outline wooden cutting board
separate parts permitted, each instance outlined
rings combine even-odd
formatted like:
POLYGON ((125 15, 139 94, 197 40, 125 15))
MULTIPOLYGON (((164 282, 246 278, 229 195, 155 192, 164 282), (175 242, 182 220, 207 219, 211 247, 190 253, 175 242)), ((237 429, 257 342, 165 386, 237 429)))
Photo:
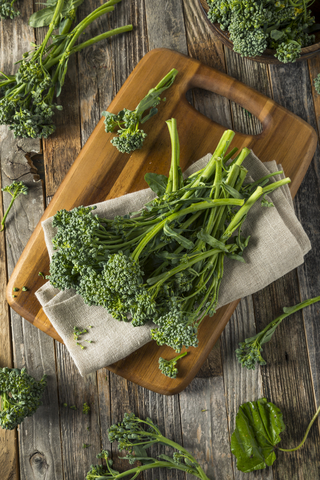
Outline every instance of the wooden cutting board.
MULTIPOLYGON (((292 181, 290 188, 294 197, 311 161, 316 147, 317 137, 313 128, 301 119, 275 103, 270 99, 232 78, 197 61, 167 49, 157 49, 148 53, 135 68, 109 107, 110 112, 116 113, 125 107, 133 110, 150 88, 154 87, 172 68, 176 68, 179 72, 174 84, 165 94, 167 101, 160 105, 158 114, 143 126, 148 135, 142 149, 130 155, 120 153, 109 143, 113 135, 106 133, 101 119, 65 178, 44 214, 42 220, 54 215, 60 208, 71 209, 76 206, 92 204, 146 188, 144 176, 149 171, 168 175, 170 160, 170 141, 165 120, 175 117, 177 121, 181 148, 181 165, 183 170, 204 155, 213 151, 225 128, 197 112, 186 100, 186 92, 193 87, 202 88, 223 96, 239 104, 258 118, 264 127, 262 133, 256 136, 237 133, 231 147, 249 147, 264 161, 275 160, 282 165, 286 174, 292 181)), ((158 368, 158 356, 169 359, 175 356, 173 350, 167 347, 159 347, 152 341, 129 356, 107 368, 133 382, 161 394, 176 394, 187 386, 199 370, 232 314, 238 302, 234 302, 222 308, 211 318, 207 318, 202 322, 199 332, 199 347, 189 349, 190 353, 179 362, 179 376, 175 379, 170 379, 161 374, 158 368)), ((12 308, 35 326, 57 340, 62 341, 43 311, 34 293, 45 282, 37 273, 49 274, 49 261, 42 229, 39 222, 13 272, 7 287, 7 299, 12 308), (12 298, 13 286, 28 286, 29 291, 12 298)))

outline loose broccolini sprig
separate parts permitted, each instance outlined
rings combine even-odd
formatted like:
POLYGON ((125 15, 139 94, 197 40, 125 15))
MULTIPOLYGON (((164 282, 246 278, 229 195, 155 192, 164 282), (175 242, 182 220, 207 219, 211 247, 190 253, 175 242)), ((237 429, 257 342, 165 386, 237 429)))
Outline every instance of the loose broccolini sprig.
POLYGON ((107 451, 103 450, 96 458, 102 458, 106 460, 106 468, 100 465, 92 466, 86 477, 87 480, 104 479, 111 479, 116 480, 128 477, 132 480, 136 479, 141 472, 151 469, 160 468, 176 469, 195 476, 201 480, 209 480, 200 465, 190 453, 178 444, 162 435, 157 427, 150 418, 142 420, 133 414, 126 413, 122 422, 110 427, 108 433, 110 442, 119 441, 118 449, 128 451, 127 457, 121 457, 128 460, 131 465, 138 461, 142 464, 121 473, 112 468, 112 462, 107 451), (162 454, 154 458, 149 456, 146 449, 157 443, 170 447, 176 450, 172 456, 162 454))
POLYGON ((12 430, 24 420, 27 416, 32 416, 41 404, 41 398, 46 387, 46 376, 44 375, 42 379, 38 381, 28 374, 24 368, 22 370, 9 368, 5 367, 0 370, 0 426, 4 429, 12 430))
POLYGON ((166 376, 170 378, 176 378, 178 373, 178 369, 177 369, 176 365, 179 359, 185 356, 189 352, 185 352, 180 354, 174 358, 170 360, 167 360, 161 357, 159 359, 159 368, 161 372, 162 373, 166 376))
POLYGON ((14 9, 13 6, 16 0, 11 0, 13 1, 7 0, 0 0, 0 19, 12 19, 20 14, 20 12, 14 9))
POLYGON ((236 355, 239 362, 248 369, 254 370, 257 363, 264 366, 266 362, 261 355, 262 347, 263 344, 269 342, 276 329, 282 321, 285 318, 301 309, 320 301, 320 296, 310 299, 291 307, 284 307, 282 312, 285 312, 270 323, 258 334, 252 337, 245 339, 245 341, 240 343, 238 349, 236 349, 236 355))
POLYGON ((28 188, 24 183, 20 181, 20 182, 13 181, 13 183, 3 188, 2 187, 2 191, 9 193, 12 197, 11 201, 5 213, 1 222, 1 227, 0 232, 4 230, 5 226, 5 222, 9 212, 10 211, 12 207, 14 202, 19 195, 22 194, 26 195, 28 192, 28 188))
POLYGON ((147 135, 142 129, 139 129, 139 125, 144 123, 158 112, 157 106, 161 100, 160 95, 172 85, 178 72, 176 69, 172 69, 155 87, 149 90, 148 94, 144 97, 133 111, 125 108, 116 114, 105 111, 101 113, 105 118, 105 128, 106 132, 115 132, 118 134, 110 141, 121 153, 130 153, 142 147, 144 140, 147 135), (149 111, 144 117, 143 115, 148 109, 149 111))

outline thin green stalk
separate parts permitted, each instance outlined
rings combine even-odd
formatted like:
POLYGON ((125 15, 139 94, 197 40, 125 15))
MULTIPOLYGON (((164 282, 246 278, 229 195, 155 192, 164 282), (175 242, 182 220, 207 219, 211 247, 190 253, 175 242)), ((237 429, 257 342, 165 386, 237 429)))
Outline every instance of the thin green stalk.
POLYGON ((316 412, 311 421, 307 429, 302 441, 297 447, 290 449, 285 449, 278 447, 278 449, 284 452, 292 452, 297 450, 301 448, 305 442, 311 428, 316 419, 320 412, 320 407, 319 407, 316 412))
POLYGON ((0 225, 1 225, 0 233, 1 232, 4 230, 5 226, 5 222, 9 212, 10 212, 12 206, 16 198, 17 197, 13 195, 10 203, 4 215, 0 225))
POLYGON ((171 222, 176 219, 182 216, 187 215, 190 213, 195 213, 199 211, 218 206, 230 205, 231 206, 239 206, 243 205, 244 201, 237 199, 219 199, 217 200, 212 200, 198 203, 194 204, 189 207, 172 214, 163 220, 154 227, 145 237, 139 244, 136 248, 132 254, 133 260, 137 261, 142 251, 148 243, 156 234, 162 230, 166 222, 171 222))

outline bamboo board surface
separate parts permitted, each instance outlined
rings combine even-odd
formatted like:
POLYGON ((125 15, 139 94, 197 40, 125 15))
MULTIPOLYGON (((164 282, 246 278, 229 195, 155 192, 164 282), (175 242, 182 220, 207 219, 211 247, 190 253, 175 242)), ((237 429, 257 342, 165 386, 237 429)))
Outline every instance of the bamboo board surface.
MULTIPOLYGON (((167 174, 170 161, 170 141, 165 121, 173 116, 177 119, 181 148, 181 166, 183 170, 192 163, 207 153, 213 150, 225 129, 198 112, 186 101, 186 93, 190 88, 198 87, 214 92, 239 104, 259 119, 263 127, 262 133, 258 135, 236 134, 232 146, 252 148, 262 161, 275 160, 282 165, 287 176, 291 178, 291 194, 295 195, 310 163, 316 147, 317 136, 312 127, 268 98, 230 77, 199 62, 170 50, 157 49, 150 52, 140 61, 110 105, 108 110, 115 113, 125 107, 133 110, 141 98, 173 67, 180 71, 174 84, 166 93, 167 100, 159 107, 159 113, 143 126, 148 135, 142 150, 134 152, 131 156, 119 153, 110 143, 111 134, 106 134, 101 119, 65 178, 41 220, 53 215, 61 208, 70 209, 79 205, 88 205, 145 188, 144 176, 148 171, 167 174)), ((228 321, 237 304, 233 303, 219 310, 214 317, 204 319, 199 332, 199 347, 191 350, 189 355, 181 361, 178 379, 169 379, 161 374, 158 368, 158 357, 172 358, 173 351, 167 347, 159 347, 152 341, 128 357, 107 368, 112 371, 142 386, 162 394, 174 394, 184 389, 197 373, 228 321)), ((55 339, 61 340, 45 315, 33 293, 43 284, 43 279, 37 275, 39 271, 49 274, 49 260, 40 223, 39 222, 11 276, 7 289, 7 299, 13 309, 23 317, 55 339), (12 299, 12 287, 28 285, 29 291, 12 299)))

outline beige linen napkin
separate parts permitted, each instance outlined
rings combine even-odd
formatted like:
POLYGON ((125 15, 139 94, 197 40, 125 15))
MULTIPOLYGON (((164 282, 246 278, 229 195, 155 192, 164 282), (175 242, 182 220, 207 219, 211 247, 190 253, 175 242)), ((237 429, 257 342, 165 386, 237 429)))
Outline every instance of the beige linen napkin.
MULTIPOLYGON (((246 264, 225 258, 225 271, 220 290, 219 307, 258 291, 303 263, 305 254, 310 250, 311 246, 307 236, 295 215, 289 189, 287 185, 272 193, 270 197, 275 207, 271 208, 262 207, 259 201, 252 207, 242 227, 243 236, 252 235, 249 244, 244 254, 246 264)), ((72 290, 60 291, 47 283, 37 291, 36 295, 50 321, 63 340, 81 374, 84 375, 122 359, 151 340, 150 331, 152 324, 134 328, 130 323, 120 322, 112 318, 103 307, 89 306, 84 303, 81 297, 72 290), (85 328, 90 325, 93 327, 86 336, 81 337, 94 341, 82 350, 73 339, 73 327, 85 328)), ((97 204, 95 214, 108 218, 138 210, 155 196, 150 188, 97 204)), ((244 165, 248 170, 251 177, 255 180, 280 169, 274 161, 263 164, 252 152, 245 160, 244 165)), ((52 217, 42 223, 49 255, 53 255, 52 240, 56 232, 52 225, 52 217)), ((185 173, 189 175, 206 165, 212 155, 208 154, 190 167, 185 173)))

